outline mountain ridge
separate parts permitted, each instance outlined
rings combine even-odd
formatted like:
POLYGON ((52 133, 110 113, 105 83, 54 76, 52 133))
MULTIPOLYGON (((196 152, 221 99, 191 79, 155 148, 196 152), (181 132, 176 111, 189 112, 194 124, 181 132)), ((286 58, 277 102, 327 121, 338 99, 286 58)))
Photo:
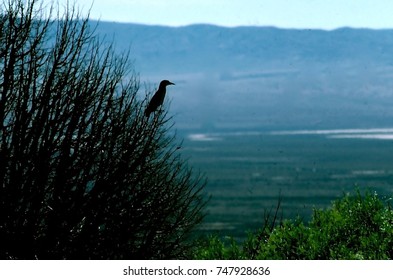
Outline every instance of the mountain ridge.
POLYGON ((130 49, 141 69, 150 72, 156 70, 148 66, 157 61, 166 64, 170 67, 173 63, 182 72, 191 68, 207 71, 214 66, 225 67, 257 68, 262 61, 278 63, 283 60, 289 60, 294 63, 303 60, 311 62, 328 62, 332 60, 345 59, 355 60, 360 59, 367 59, 379 61, 388 59, 389 63, 393 63, 392 56, 386 55, 388 50, 393 51, 393 29, 379 30, 343 28, 333 30, 297 29, 284 29, 273 27, 223 27, 212 25, 200 24, 176 27, 118 23, 100 22, 97 29, 98 33, 104 34, 109 38, 113 37, 118 48, 122 50, 130 49), (214 61, 214 65, 210 63, 203 64, 203 60, 214 61), (185 67, 184 61, 188 62, 189 68, 185 67), (183 60, 179 64, 177 60, 183 60), (141 62, 146 59, 146 63, 141 62))
POLYGON ((158 83, 161 79, 169 79, 177 84, 168 94, 171 114, 176 115, 175 120, 178 128, 192 128, 215 130, 221 128, 237 129, 282 128, 286 129, 297 128, 319 129, 325 128, 378 127, 390 126, 393 121, 393 53, 393 29, 380 30, 344 28, 332 30, 322 30, 282 29, 274 27, 223 27, 211 25, 193 25, 181 27, 151 26, 132 24, 99 22, 96 33, 114 41, 117 52, 130 51, 131 58, 135 60, 135 70, 140 73, 141 81, 158 83))

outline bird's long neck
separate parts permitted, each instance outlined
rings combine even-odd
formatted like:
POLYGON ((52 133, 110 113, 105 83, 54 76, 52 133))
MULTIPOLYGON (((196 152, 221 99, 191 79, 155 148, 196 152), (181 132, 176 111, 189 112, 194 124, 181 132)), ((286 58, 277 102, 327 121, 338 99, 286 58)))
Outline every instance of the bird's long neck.
POLYGON ((166 91, 166 85, 160 85, 158 90, 161 92, 165 93, 166 91))

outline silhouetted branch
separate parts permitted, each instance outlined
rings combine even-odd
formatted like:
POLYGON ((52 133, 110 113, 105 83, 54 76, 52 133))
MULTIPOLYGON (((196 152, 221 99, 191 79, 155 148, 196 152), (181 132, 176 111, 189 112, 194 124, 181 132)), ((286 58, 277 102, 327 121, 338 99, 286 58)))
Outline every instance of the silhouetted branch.
POLYGON ((172 258, 181 257, 187 247, 187 238, 194 226, 201 221, 204 201, 201 191, 204 185, 203 178, 194 175, 177 153, 176 138, 168 136, 173 123, 164 111, 156 112, 153 118, 147 119, 143 114, 148 100, 138 98, 139 84, 127 55, 115 55, 112 45, 105 45, 94 34, 87 19, 82 19, 74 7, 67 7, 63 15, 58 14, 59 20, 44 20, 43 11, 35 1, 9 0, 8 4, 2 7, 0 21, 0 193, 0 258, 34 259, 89 259, 172 258))

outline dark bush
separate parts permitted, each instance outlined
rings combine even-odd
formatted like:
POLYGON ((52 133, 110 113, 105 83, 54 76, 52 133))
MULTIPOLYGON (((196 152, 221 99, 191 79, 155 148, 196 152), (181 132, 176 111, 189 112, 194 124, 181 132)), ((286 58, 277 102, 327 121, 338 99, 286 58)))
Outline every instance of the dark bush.
POLYGON ((111 45, 106 45, 96 37, 88 19, 82 19, 74 8, 67 7, 62 17, 52 21, 36 1, 10 0, 3 3, 0 12, 0 213, 0 259, 141 259, 182 258, 189 247, 189 232, 202 220, 203 197, 201 193, 204 183, 199 176, 194 177, 190 170, 177 153, 178 148, 173 137, 168 132, 172 124, 164 112, 159 112, 149 119, 144 117, 143 112, 147 100, 138 94, 139 86, 127 54, 116 56, 111 45))

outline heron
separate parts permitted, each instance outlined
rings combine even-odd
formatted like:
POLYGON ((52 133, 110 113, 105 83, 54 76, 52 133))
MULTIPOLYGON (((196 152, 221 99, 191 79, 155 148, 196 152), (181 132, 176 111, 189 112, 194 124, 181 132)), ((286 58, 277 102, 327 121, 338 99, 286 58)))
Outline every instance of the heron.
POLYGON ((158 107, 162 105, 165 97, 166 91, 166 86, 171 85, 175 85, 175 84, 167 80, 162 80, 160 83, 158 90, 156 92, 151 99, 146 109, 145 110, 145 116, 148 117, 149 117, 151 113, 156 111, 158 108, 158 107))

